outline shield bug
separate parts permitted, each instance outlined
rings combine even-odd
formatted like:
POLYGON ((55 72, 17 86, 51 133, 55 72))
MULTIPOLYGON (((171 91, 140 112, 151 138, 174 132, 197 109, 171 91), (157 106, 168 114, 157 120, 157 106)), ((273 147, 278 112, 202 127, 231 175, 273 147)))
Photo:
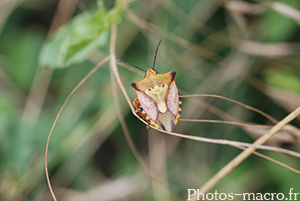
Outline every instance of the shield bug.
POLYGON ((144 120, 148 122, 147 128, 148 130, 150 124, 154 126, 159 129, 165 130, 171 132, 174 128, 177 123, 180 116, 182 102, 176 86, 175 80, 176 72, 172 71, 165 73, 159 73, 155 70, 155 66, 156 58, 158 50, 161 40, 160 40, 157 46, 154 58, 153 67, 148 68, 146 71, 132 64, 123 61, 119 61, 119 63, 125 63, 137 68, 145 72, 144 78, 138 81, 133 82, 131 85, 135 90, 137 94, 137 98, 133 102, 134 107, 144 120))

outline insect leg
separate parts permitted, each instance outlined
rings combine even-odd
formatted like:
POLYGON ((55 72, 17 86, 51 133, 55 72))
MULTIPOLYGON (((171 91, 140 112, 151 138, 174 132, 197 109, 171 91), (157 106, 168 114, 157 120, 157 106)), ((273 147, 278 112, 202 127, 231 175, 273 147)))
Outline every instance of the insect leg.
POLYGON ((139 101, 137 97, 133 102, 133 105, 142 117, 148 124, 147 125, 147 130, 149 130, 150 121, 148 121, 144 115, 142 113, 138 107, 139 101))

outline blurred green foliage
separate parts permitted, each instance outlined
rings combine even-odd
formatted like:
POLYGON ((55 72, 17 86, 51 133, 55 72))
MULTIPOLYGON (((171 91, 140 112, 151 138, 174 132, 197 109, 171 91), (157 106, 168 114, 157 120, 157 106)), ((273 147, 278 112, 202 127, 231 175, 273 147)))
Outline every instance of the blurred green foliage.
POLYGON ((294 72, 282 71, 274 71, 270 72, 266 72, 268 73, 263 77, 265 77, 266 83, 270 84, 270 85, 284 90, 289 91, 296 93, 300 93, 300 85, 299 74, 294 72))
POLYGON ((84 12, 76 16, 68 25, 63 27, 53 36, 52 40, 45 44, 41 52, 40 61, 39 66, 43 68, 47 67, 50 68, 64 67, 69 66, 73 64, 79 63, 88 59, 88 55, 92 50, 102 46, 107 46, 109 39, 108 31, 112 23, 118 22, 121 16, 121 8, 119 2, 116 7, 107 12, 103 4, 99 5, 99 9, 95 12, 96 11, 88 12, 84 12))
MULTIPOLYGON (((275 1, 242 1, 242 6, 226 5, 218 1, 198 0, 185 1, 175 0, 153 1, 79 1, 74 8, 63 1, 23 1, 18 4, 13 0, 0 4, 1 21, 0 34, 0 200, 51 200, 44 173, 44 153, 47 137, 55 117, 67 96, 85 75, 100 61, 109 54, 111 24, 118 23, 116 50, 117 58, 145 69, 151 66, 157 42, 162 39, 157 59, 156 69, 160 72, 177 71, 176 82, 181 94, 217 94, 237 100, 258 108, 278 119, 283 119, 299 102, 300 87, 299 50, 299 22, 287 15, 280 14, 271 7, 275 1), (245 41, 259 42, 261 48, 251 52, 242 48, 245 41), (55 22, 60 25, 53 33, 49 31, 55 22), (270 44, 285 44, 277 48, 265 48, 270 44), (281 99, 288 94, 295 98, 281 99), (269 57, 263 54, 268 49, 269 57)), ((66 106, 54 130, 49 147, 49 167, 50 177, 59 200, 133 200, 186 200, 188 188, 198 188, 241 151, 235 148, 177 138, 151 131, 147 131, 144 125, 133 116, 122 93, 118 91, 120 106, 135 146, 152 169, 167 187, 168 191, 147 175, 131 151, 120 125, 113 96, 109 65, 105 64, 75 93, 66 106)), ((242 193, 247 192, 281 192, 287 195, 290 187, 299 192, 299 175, 258 156, 251 156, 215 187, 220 192, 242 193)), ((212 98, 191 100, 184 98, 182 118, 227 120, 249 122, 260 124, 271 124, 268 120, 235 104, 212 98)), ((205 123, 179 122, 174 131, 188 134, 212 138, 251 142, 257 137, 244 128, 228 125, 205 123)), ((144 74, 130 67, 118 67, 123 84, 132 101, 137 96, 129 84, 142 78, 144 74)), ((295 167, 299 167, 299 159, 270 152, 262 153, 295 167)), ((271 144, 293 150, 300 151, 295 141, 278 141, 271 144)), ((300 1, 282 1, 283 4, 299 11, 300 1)), ((292 124, 299 127, 299 119, 292 124)))
MULTIPOLYGON (((261 30, 264 41, 271 42, 290 41, 290 40, 297 31, 299 27, 298 23, 291 19, 284 16, 280 13, 277 12, 279 11, 274 11, 273 9, 269 9, 265 15, 262 21, 261 26, 266 26, 266 28, 261 28, 261 30)), ((283 5, 287 5, 299 10, 300 6, 299 1, 288 1, 280 0, 275 2, 283 3, 283 5)))

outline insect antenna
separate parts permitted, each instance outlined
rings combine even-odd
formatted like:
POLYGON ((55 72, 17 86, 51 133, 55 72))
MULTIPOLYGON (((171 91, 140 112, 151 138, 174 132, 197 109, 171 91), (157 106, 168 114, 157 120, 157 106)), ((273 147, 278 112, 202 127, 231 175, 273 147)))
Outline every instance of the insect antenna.
POLYGON ((155 68, 156 58, 159 46, 162 40, 160 40, 157 46, 156 51, 154 57, 153 68, 155 68))
POLYGON ((127 62, 121 61, 119 59, 118 63, 122 63, 127 64, 136 68, 144 72, 145 72, 145 70, 133 64, 127 62))

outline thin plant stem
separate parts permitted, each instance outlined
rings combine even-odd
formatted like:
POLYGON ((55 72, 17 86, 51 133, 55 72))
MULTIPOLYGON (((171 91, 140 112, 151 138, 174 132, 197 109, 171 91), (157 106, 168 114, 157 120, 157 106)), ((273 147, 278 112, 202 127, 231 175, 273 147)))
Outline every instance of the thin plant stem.
POLYGON ((245 104, 235 100, 221 96, 217 95, 209 94, 195 94, 191 95, 184 95, 180 96, 183 98, 190 97, 212 97, 222 99, 235 103, 244 107, 248 109, 258 113, 265 117, 274 123, 278 123, 278 120, 277 120, 271 116, 262 111, 258 109, 245 104))
POLYGON ((263 125, 247 123, 239 122, 228 121, 218 120, 201 119, 179 119, 179 121, 186 122, 196 122, 211 123, 215 123, 228 124, 240 126, 245 127, 252 127, 269 128, 273 126, 268 125, 263 125))
POLYGON ((299 158, 300 158, 300 153, 298 152, 293 151, 281 148, 271 146, 254 144, 236 141, 229 140, 223 139, 214 139, 197 136, 183 134, 181 133, 170 132, 159 129, 156 128, 150 125, 150 127, 158 131, 174 136, 187 139, 204 142, 216 144, 227 145, 235 147, 239 146, 246 147, 251 147, 257 149, 272 151, 289 155, 299 158))
POLYGON ((97 70, 104 64, 110 60, 109 56, 107 56, 94 67, 83 79, 79 82, 66 99, 59 111, 55 119, 48 136, 45 153, 45 169, 46 177, 49 189, 52 197, 54 201, 57 201, 57 199, 53 190, 50 180, 48 170, 48 152, 50 141, 51 136, 55 127, 59 117, 62 111, 69 100, 82 84, 97 70))
POLYGON ((127 141, 132 152, 138 161, 144 169, 149 176, 157 180, 159 180, 159 178, 153 173, 148 165, 138 151, 131 138, 130 135, 128 128, 125 122, 124 117, 121 111, 116 91, 115 80, 116 79, 119 86, 130 105, 132 108, 132 106, 129 101, 130 101, 128 96, 119 76, 116 64, 117 60, 116 59, 115 52, 115 48, 117 32, 117 26, 118 25, 114 24, 111 29, 111 33, 110 52, 110 64, 112 83, 113 89, 114 99, 116 102, 116 107, 119 119, 123 130, 127 141))
MULTIPOLYGON (((118 86, 120 87, 130 106, 132 109, 132 106, 129 101, 129 98, 125 89, 122 83, 117 69, 116 62, 117 62, 115 54, 115 49, 117 28, 116 24, 113 24, 111 30, 112 30, 111 35, 110 49, 110 53, 111 61, 110 59, 111 78, 113 90, 114 99, 116 103, 116 108, 121 125, 122 129, 123 129, 126 140, 132 152, 139 163, 143 168, 148 175, 160 185, 160 188, 166 192, 170 192, 166 186, 161 180, 151 169, 147 163, 143 158, 137 149, 131 137, 127 126, 123 115, 121 111, 120 104, 118 100, 117 92, 115 83, 117 79, 118 86)), ((133 108, 133 114, 137 115, 136 114, 133 108)))

